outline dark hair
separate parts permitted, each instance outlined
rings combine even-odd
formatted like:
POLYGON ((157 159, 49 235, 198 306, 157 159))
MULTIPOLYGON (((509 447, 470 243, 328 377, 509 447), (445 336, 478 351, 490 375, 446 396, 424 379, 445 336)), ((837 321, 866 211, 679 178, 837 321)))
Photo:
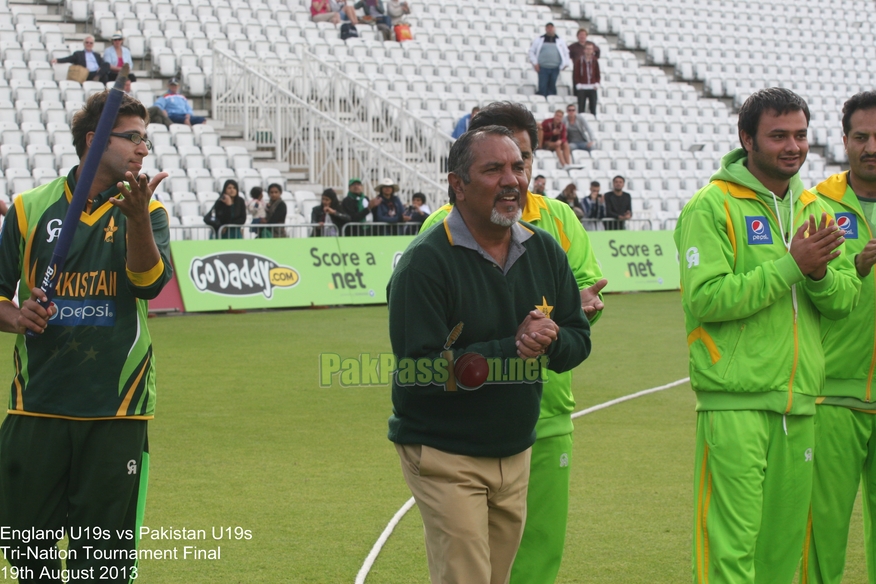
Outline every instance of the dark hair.
POLYGON ((863 109, 869 109, 876 108, 876 91, 866 91, 855 94, 844 103, 842 111, 843 113, 842 122, 843 132, 847 137, 851 129, 851 117, 856 110, 863 109))
POLYGON ((240 191, 237 181, 233 179, 229 179, 227 180, 226 180, 220 193, 220 196, 225 194, 226 189, 229 185, 233 185, 234 186, 236 190, 238 195, 239 195, 240 191))
MULTIPOLYGON (((513 139, 513 133, 506 127, 495 125, 491 125, 468 131, 453 143, 449 152, 448 167, 449 172, 460 177, 465 184, 470 183, 470 168, 474 161, 474 146, 483 136, 494 135, 504 136, 513 139)), ((448 193, 451 203, 455 203, 456 195, 451 186, 448 186, 448 193)))
POLYGON ((322 192, 321 197, 326 197, 331 200, 330 207, 335 210, 340 210, 340 205, 337 194, 333 189, 327 188, 322 192))
POLYGON ((540 179, 545 179, 545 176, 544 176, 540 174, 538 175, 536 175, 533 179, 533 181, 540 179))
POLYGON ((784 115, 791 112, 803 111, 808 125, 810 118, 810 113, 807 103, 795 93, 785 88, 773 87, 757 91, 747 98, 738 113, 738 128, 740 143, 742 142, 742 132, 754 139, 756 136, 760 119, 763 113, 767 111, 775 112, 775 115, 784 115))
POLYGON ((282 195, 283 190, 282 186, 280 184, 276 183, 272 183, 268 185, 267 190, 269 193, 272 188, 277 188, 281 193, 282 195))
POLYGON ((137 78, 135 74, 133 73, 129 73, 127 77, 131 82, 136 82, 137 80, 137 78))
POLYGON ((417 192, 412 195, 412 200, 416 199, 420 199, 424 205, 427 201, 427 199, 424 193, 420 192, 417 192))
POLYGON ((251 189, 250 193, 250 197, 254 199, 261 199, 263 195, 263 190, 260 186, 256 186, 251 189))
POLYGON ((575 191, 577 190, 577 186, 574 182, 570 182, 562 191, 562 195, 567 196, 571 195, 571 191, 575 191))
POLYGON ((597 181, 591 181, 590 186, 591 187, 599 187, 601 186, 599 182, 597 181))
POLYGON ((620 179, 624 181, 624 184, 626 181, 624 177, 620 175, 617 175, 613 177, 612 182, 617 179, 620 179))
POLYGON ((513 132, 526 131, 530 138, 531 148, 534 152, 538 146, 538 125, 531 111, 521 103, 505 102, 493 102, 482 109, 470 120, 469 131, 484 127, 493 125, 505 127, 513 132))
MULTIPOLYGON (((71 131, 73 138, 73 143, 76 149, 77 156, 81 159, 85 156, 87 149, 86 134, 95 131, 109 93, 107 90, 92 95, 81 109, 74 115, 71 131)), ((149 124, 149 116, 143 104, 130 95, 123 95, 121 105, 116 119, 134 116, 139 117, 149 124)))

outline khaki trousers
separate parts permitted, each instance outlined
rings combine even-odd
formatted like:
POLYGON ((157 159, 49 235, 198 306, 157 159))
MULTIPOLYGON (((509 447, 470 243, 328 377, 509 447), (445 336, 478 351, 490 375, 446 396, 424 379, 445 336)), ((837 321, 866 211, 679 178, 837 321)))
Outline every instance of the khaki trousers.
POLYGON ((432 584, 505 584, 509 582, 511 568, 522 536, 525 520, 531 449, 506 458, 473 457, 448 453, 426 446, 396 444, 404 476, 423 518, 429 571, 432 584))

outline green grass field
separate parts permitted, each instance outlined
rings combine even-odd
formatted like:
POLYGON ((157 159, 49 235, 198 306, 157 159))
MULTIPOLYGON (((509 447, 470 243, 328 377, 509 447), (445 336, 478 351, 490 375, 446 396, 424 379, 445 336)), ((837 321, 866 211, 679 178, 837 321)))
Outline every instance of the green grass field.
MULTIPOLYGON (((159 376, 158 413, 150 425, 151 471, 145 524, 152 528, 206 529, 208 541, 142 541, 141 548, 161 549, 194 545, 202 549, 221 548, 221 560, 148 560, 141 562, 141 583, 352 583, 368 552, 394 513, 409 497, 394 448, 386 438, 386 422, 391 410, 389 386, 319 388, 318 355, 326 351, 348 357, 389 351, 386 306, 376 307, 151 318, 159 376), (211 528, 249 529, 253 538, 212 540, 211 528)), ((689 582, 695 401, 687 384, 578 418, 576 424, 571 509, 565 557, 558 582, 675 584, 689 582)), ((687 350, 678 293, 609 295, 605 315, 593 328, 593 356, 575 371, 574 387, 579 409, 687 376, 687 350)), ((373 567, 368 584, 427 584, 428 578, 419 512, 414 509, 402 520, 373 567)), ((859 506, 853 526, 846 582, 866 582, 859 506)), ((0 336, 1 374, 10 380, 12 335, 0 336)))

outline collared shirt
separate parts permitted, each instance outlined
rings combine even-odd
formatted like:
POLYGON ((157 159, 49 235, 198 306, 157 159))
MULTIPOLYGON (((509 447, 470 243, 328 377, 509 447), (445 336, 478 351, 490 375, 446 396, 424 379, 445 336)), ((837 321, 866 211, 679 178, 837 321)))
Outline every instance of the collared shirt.
POLYGON ((85 58, 86 66, 89 71, 98 71, 99 67, 95 54, 91 51, 87 50, 85 52, 85 58))
MULTIPOLYGON (((104 203, 111 198, 117 196, 120 192, 117 186, 114 184, 113 186, 99 193, 91 199, 91 209, 97 209, 104 203)), ((75 192, 76 184, 76 174, 79 168, 79 165, 72 167, 67 177, 67 184, 70 190, 71 194, 75 192)))
MULTIPOLYGON (((445 220, 450 236, 451 245, 459 246, 474 250, 496 267, 500 267, 498 262, 476 242, 459 211, 454 207, 445 220)), ((503 275, 506 275, 516 260, 520 258, 526 250, 524 244, 534 233, 516 222, 510 229, 511 233, 507 258, 503 270, 503 275)))

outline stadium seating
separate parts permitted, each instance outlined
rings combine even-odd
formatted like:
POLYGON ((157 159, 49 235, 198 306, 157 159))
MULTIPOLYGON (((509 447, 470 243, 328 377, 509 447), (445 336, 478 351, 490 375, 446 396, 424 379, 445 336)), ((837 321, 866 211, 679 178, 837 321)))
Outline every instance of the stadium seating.
MULTIPOLYGON (((120 28, 135 59, 150 58, 153 77, 182 76, 184 93, 192 97, 210 96, 214 46, 263 67, 308 57, 328 76, 344 75, 367 86, 419 118, 449 134, 456 120, 475 105, 501 99, 526 103, 540 121, 571 101, 571 73, 562 72, 560 95, 547 99, 534 95, 537 78, 525 55, 531 41, 552 20, 561 36, 572 42, 582 17, 590 21, 591 39, 600 45, 602 78, 598 118, 584 114, 597 136, 598 151, 573 153, 576 169, 558 169, 553 154, 538 153, 535 172, 546 175, 551 195, 573 181, 583 193, 591 180, 599 180, 607 190, 612 175, 623 174, 636 202, 635 216, 659 223, 676 218, 683 203, 713 174, 720 156, 737 145, 735 108, 755 89, 772 85, 788 86, 808 99, 812 113, 810 139, 815 147, 801 173, 807 185, 818 181, 844 161, 839 120, 840 105, 849 95, 872 85, 876 8, 863 0, 807 0, 790 15, 784 5, 745 1, 737 11, 722 10, 715 0, 627 0, 611 4, 561 0, 551 6, 527 4, 520 0, 481 5, 455 0, 415 3, 409 20, 416 40, 403 43, 384 42, 376 31, 364 25, 362 38, 341 41, 335 25, 310 22, 309 0, 152 0, 140 3, 102 0, 65 0, 66 18, 93 26, 100 45, 120 28), (617 46, 600 34, 617 35, 617 46), (720 35, 693 31, 720 30, 720 35)), ((68 125, 89 94, 104 89, 100 83, 66 81, 66 65, 49 65, 50 60, 80 47, 55 24, 39 22, 37 15, 10 9, 6 0, 0 0, 0 39, 0 147, 3 176, 0 192, 11 195, 77 163, 68 125)), ((244 196, 252 186, 285 181, 276 168, 255 168, 247 147, 222 145, 219 134, 211 126, 149 125, 155 149, 143 168, 148 172, 167 170, 173 174, 161 189, 173 203, 173 214, 181 219, 203 215, 204 201, 178 201, 176 194, 217 193, 227 178, 238 178, 244 196)), ((149 106, 156 93, 146 78, 132 85, 133 93, 149 106)), ((296 192, 294 210, 306 217, 318 197, 298 199, 296 192)), ((296 80, 276 80, 297 91, 296 80)))

